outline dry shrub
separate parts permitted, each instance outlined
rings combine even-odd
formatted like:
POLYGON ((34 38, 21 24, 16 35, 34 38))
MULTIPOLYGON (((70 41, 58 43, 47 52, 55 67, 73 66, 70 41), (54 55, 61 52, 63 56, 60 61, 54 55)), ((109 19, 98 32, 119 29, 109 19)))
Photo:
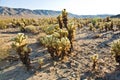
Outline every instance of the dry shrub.
POLYGON ((25 29, 26 32, 35 33, 37 33, 38 32, 36 26, 30 25, 28 26, 26 26, 25 29))

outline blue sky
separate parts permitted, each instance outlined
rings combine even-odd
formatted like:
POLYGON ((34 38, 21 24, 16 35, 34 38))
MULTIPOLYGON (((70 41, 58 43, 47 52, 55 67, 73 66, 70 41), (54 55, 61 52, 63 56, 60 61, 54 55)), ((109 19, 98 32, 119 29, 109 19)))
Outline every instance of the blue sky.
POLYGON ((120 3, 119 5, 120 1, 118 0, 0 0, 0 6, 3 6, 16 8, 20 8, 35 9, 42 9, 53 10, 57 10, 61 11, 64 8, 66 8, 68 12, 70 12, 76 14, 82 15, 95 14, 120 14, 120 3))

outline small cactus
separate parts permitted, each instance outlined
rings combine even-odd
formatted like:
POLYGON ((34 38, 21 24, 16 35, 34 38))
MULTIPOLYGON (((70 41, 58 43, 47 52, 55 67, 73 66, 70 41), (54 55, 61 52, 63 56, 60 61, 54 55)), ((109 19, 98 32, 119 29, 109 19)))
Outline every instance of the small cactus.
POLYGON ((96 70, 97 69, 98 59, 98 54, 95 54, 91 56, 91 59, 93 63, 92 68, 92 70, 96 70))
POLYGON ((41 69, 43 62, 44 64, 44 59, 42 58, 39 58, 38 60, 40 70, 41 69))

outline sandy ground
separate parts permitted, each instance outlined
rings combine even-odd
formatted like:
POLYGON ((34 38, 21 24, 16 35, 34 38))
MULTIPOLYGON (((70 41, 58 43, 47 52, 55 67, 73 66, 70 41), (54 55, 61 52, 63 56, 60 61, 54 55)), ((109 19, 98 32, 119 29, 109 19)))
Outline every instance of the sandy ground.
MULTIPOLYGON (((8 61, 10 60, 5 60, 0 62, 0 80, 120 80, 120 71, 118 66, 114 59, 115 58, 111 56, 110 51, 110 46, 112 42, 113 41, 119 39, 120 39, 120 31, 116 31, 114 32, 110 31, 101 33, 101 37, 97 38, 95 38, 95 35, 99 33, 97 32, 88 31, 88 28, 84 27, 86 28, 78 29, 77 28, 76 37, 76 38, 74 42, 74 48, 73 55, 70 56, 68 60, 69 61, 60 61, 56 62, 52 60, 46 49, 40 46, 36 39, 38 38, 38 35, 27 34, 29 38, 28 43, 29 41, 29 45, 32 49, 32 51, 30 55, 31 63, 31 64, 33 67, 30 71, 26 71, 26 69, 22 64, 20 60, 14 60, 8 61), (90 58, 94 53, 97 53, 99 56, 98 64, 98 68, 96 71, 92 71, 92 62, 90 58), (44 62, 41 69, 37 68, 39 67, 38 62, 37 62, 39 58, 43 58, 44 60, 44 62)), ((0 30, 0 38, 4 38, 5 39, 5 43, 6 45, 10 45, 11 43, 9 40, 17 35, 17 33, 19 33, 18 29, 8 29, 4 30, 0 30)), ((5 44, 0 44, 3 45, 5 44)))

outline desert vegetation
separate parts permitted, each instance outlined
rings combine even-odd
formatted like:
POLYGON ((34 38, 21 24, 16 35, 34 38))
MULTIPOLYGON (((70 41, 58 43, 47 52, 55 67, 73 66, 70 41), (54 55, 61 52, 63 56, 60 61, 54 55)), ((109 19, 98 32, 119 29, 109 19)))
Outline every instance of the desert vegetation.
POLYGON ((112 18, 108 17, 104 18, 69 18, 66 9, 63 9, 60 15, 55 18, 37 18, 39 19, 16 18, 0 19, 0 74, 0 80, 27 80, 25 79, 32 80, 44 80, 42 79, 49 80, 94 80, 120 80, 120 75, 119 77, 120 71, 120 19, 118 18, 112 18))

